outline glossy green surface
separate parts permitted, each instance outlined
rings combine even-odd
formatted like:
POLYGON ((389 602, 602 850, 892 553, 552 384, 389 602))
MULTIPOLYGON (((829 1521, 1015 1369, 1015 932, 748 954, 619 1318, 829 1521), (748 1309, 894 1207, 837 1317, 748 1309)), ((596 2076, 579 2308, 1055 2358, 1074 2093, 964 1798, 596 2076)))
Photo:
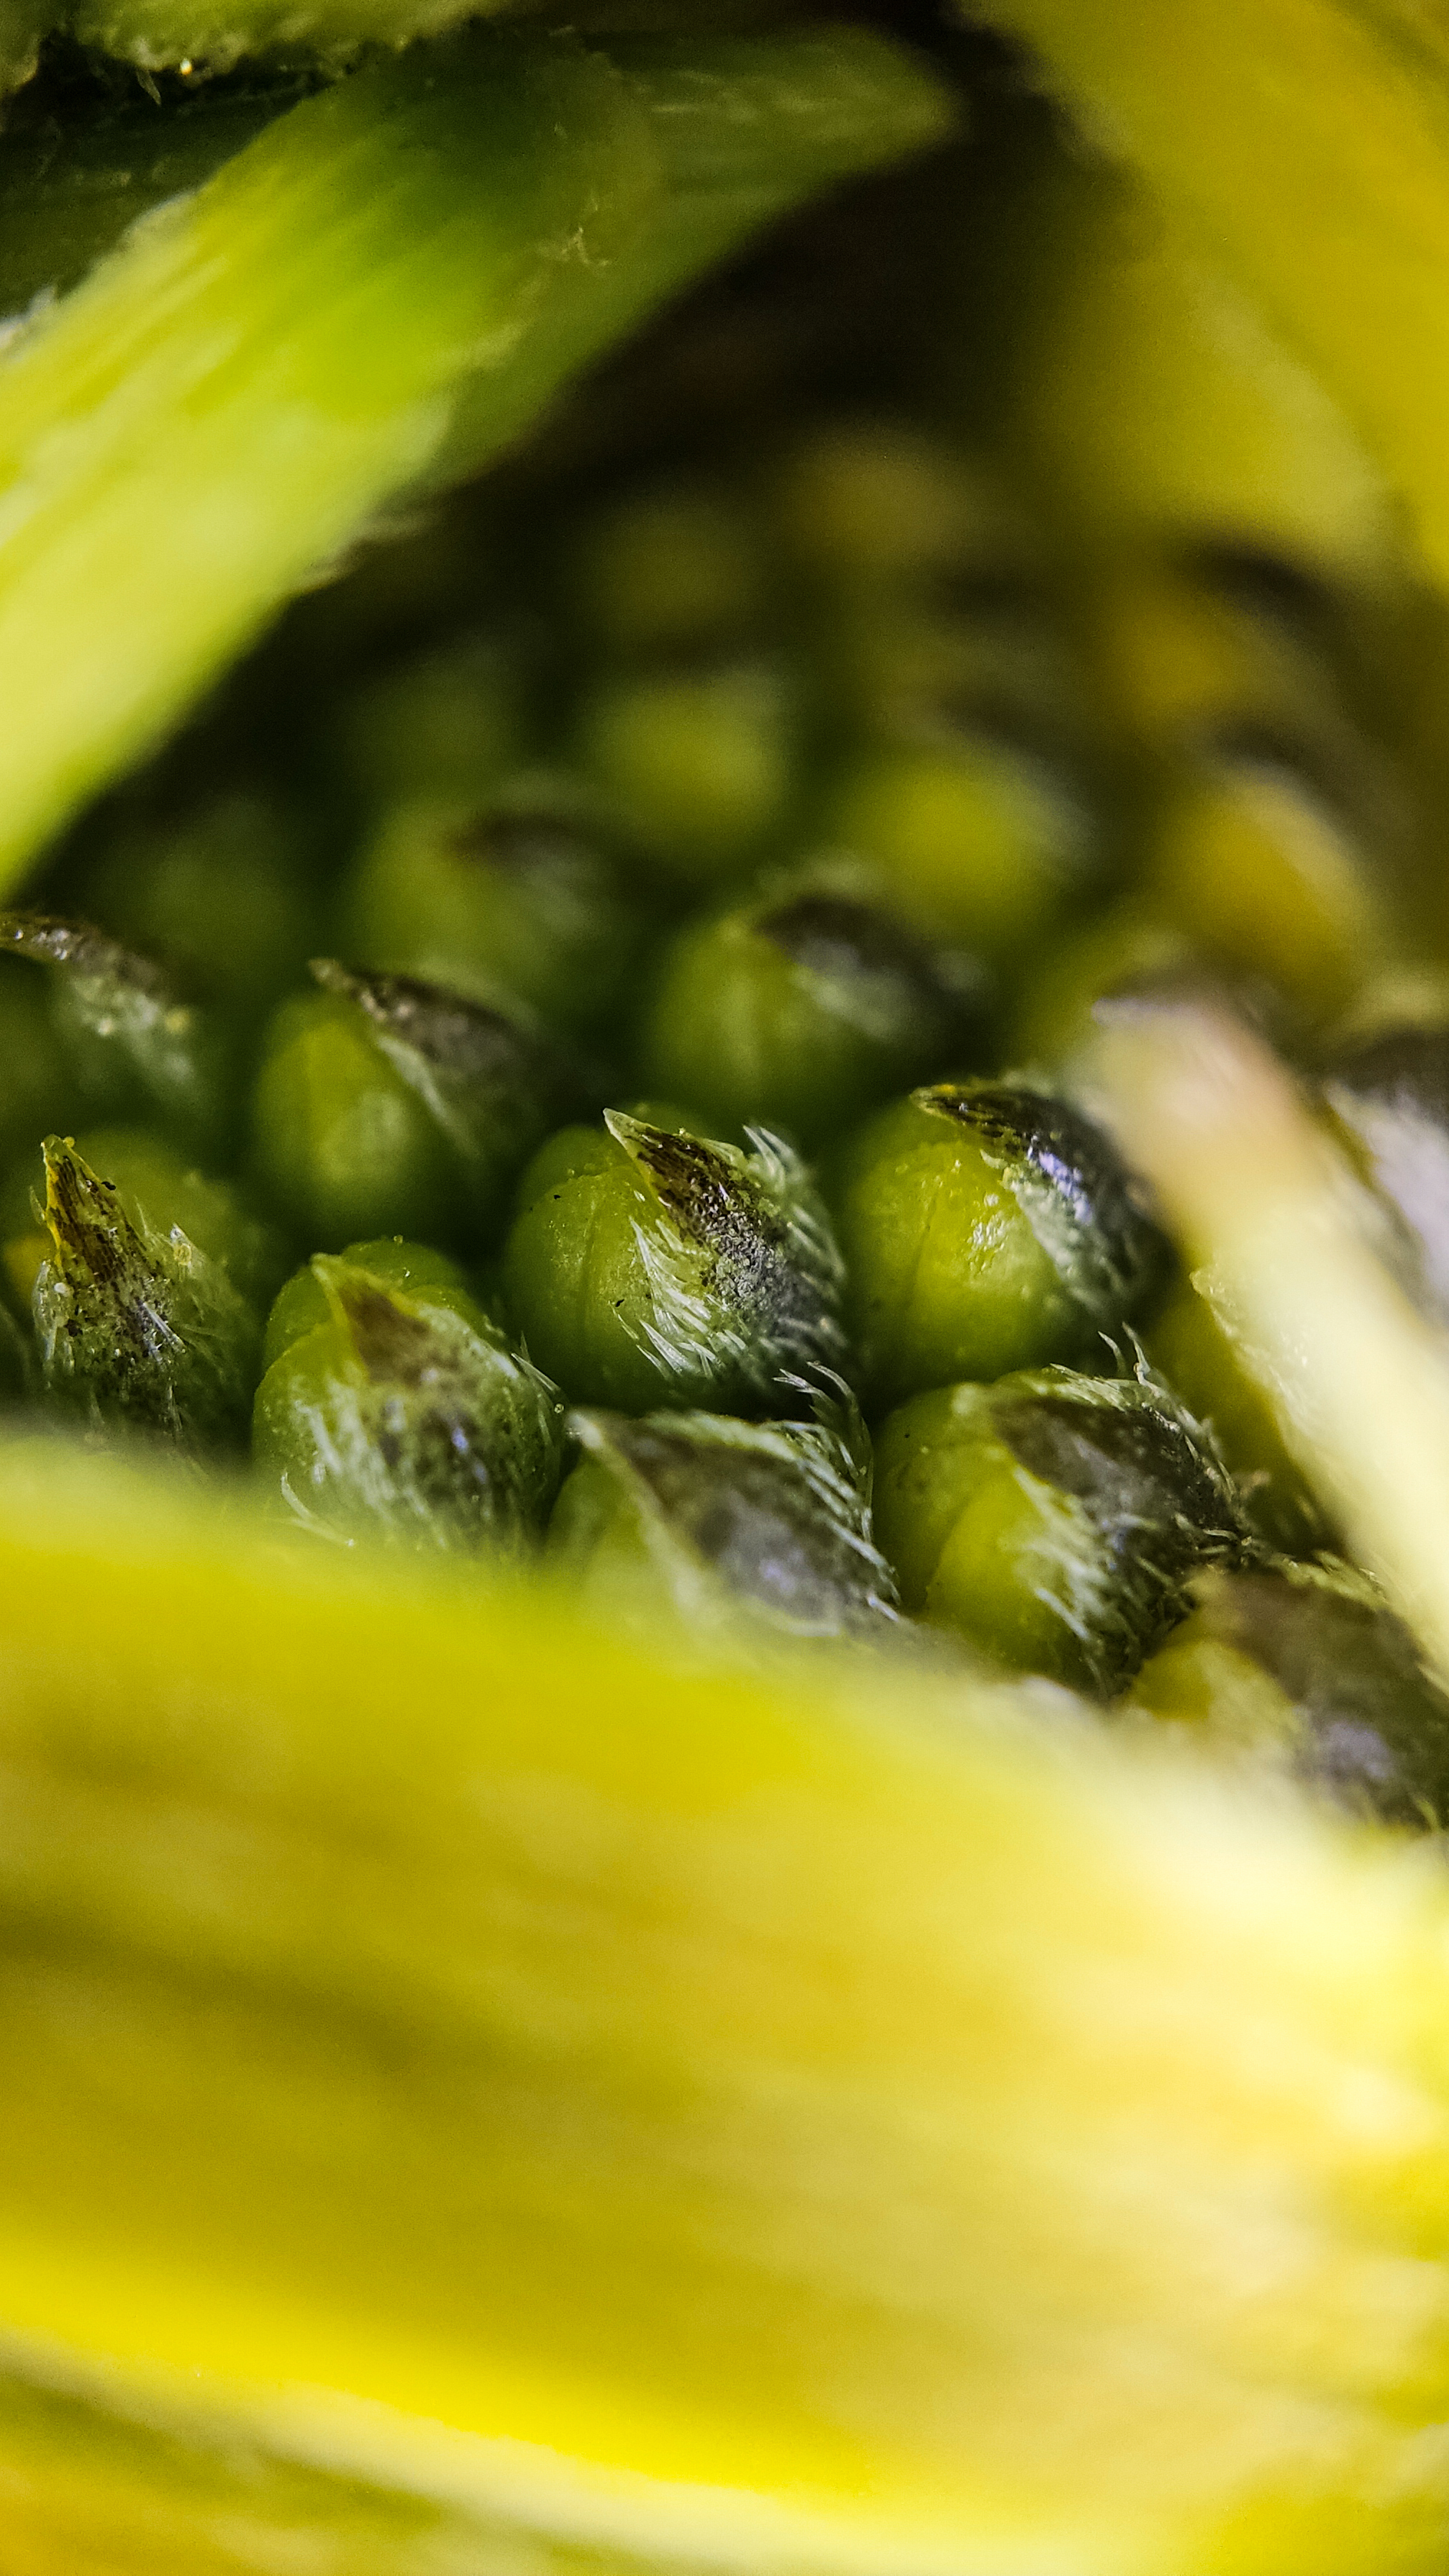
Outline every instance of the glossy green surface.
POLYGON ((1076 1357, 1121 1323, 1148 1285, 1154 1258, 1151 1232, 1132 1200, 1122 1168, 1105 1138, 1064 1104, 1017 1086, 970 1083, 932 1086, 879 1112, 846 1143, 834 1165, 832 1198, 849 1285, 849 1325, 870 1402, 878 1406, 965 1377, 992 1379, 1011 1369, 1076 1357))
POLYGON ((957 1632, 991 1660, 1107 1697, 1118 1691, 1185 1610, 1184 1581, 1198 1566, 1240 1551, 1236 1508, 1230 1487, 1203 1437, 1179 1411, 1165 1385, 1087 1378, 1062 1368, 1008 1374, 990 1387, 960 1384, 917 1397, 890 1415, 877 1435, 876 1518, 879 1541, 899 1580, 905 1607, 957 1632))
POLYGON ((425 1101, 378 1049, 362 1016, 347 998, 320 993, 297 996, 281 1005, 266 1034, 253 1105, 253 1151, 257 1170, 291 1226, 320 1247, 336 1250, 351 1241, 391 1230, 417 1236, 449 1231, 458 1189, 457 1163, 425 1101))
POLYGON ((391 1233, 471 1245, 498 1227, 516 1173, 576 1084, 558 1054, 529 1027, 454 990, 392 975, 357 975, 327 959, 312 961, 318 991, 283 1002, 266 1031, 252 1106, 252 1153, 256 1169, 301 1240, 334 1251, 349 1239, 391 1233))
POLYGON ((845 1129, 897 1089, 968 1057, 973 1039, 970 986, 963 993, 945 961, 896 926, 846 873, 841 883, 826 872, 783 883, 730 912, 690 922, 667 948, 643 1023, 640 1044, 644 1077, 659 1089, 691 1099, 730 1136, 752 1123, 785 1133, 808 1151, 845 1129))

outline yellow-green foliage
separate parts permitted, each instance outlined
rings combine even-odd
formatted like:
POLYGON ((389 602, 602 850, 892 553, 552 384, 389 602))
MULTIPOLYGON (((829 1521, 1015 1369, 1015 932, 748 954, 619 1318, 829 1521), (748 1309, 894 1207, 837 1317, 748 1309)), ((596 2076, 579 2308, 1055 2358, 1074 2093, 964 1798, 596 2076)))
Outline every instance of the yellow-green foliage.
MULTIPOLYGON (((0 2201, 0 2316, 14 2376, 134 2413, 214 2452, 218 2418, 243 2441, 656 2558, 817 2567, 1340 2572, 1435 2566, 1449 2476, 1440 2436, 1449 2314, 1449 1896, 1422 1854, 1094 1731, 1061 1706, 931 1682, 690 1668, 683 1640, 640 1653, 521 1589, 409 1579, 270 1541, 233 1510, 105 1464, 19 1446, 0 1459, 0 1545, 7 1581, 0 1870, 7 2103, 0 2201)), ((28 2403, 0 2447, 38 2532, 68 2529, 66 2453, 47 2452, 28 2403)), ((117 2481, 149 2477, 133 2443, 117 2481)))

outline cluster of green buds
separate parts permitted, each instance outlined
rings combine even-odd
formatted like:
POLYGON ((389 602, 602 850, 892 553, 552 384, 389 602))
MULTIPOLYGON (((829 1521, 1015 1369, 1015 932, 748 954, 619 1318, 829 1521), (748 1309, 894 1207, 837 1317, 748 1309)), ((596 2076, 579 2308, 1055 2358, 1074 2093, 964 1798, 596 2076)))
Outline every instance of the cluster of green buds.
POLYGON ((242 1456, 298 1537, 532 1559, 619 1609, 779 1639, 903 1640, 1166 1719, 1246 1670, 1299 1774, 1347 1779, 1398 1820, 1439 1811, 1436 1701, 1387 1611, 1321 1550, 1337 1543, 1204 1277, 1181 1269, 1078 1073, 1104 1001, 1187 982, 1295 1037, 1316 1104, 1426 1314, 1448 1312, 1449 999, 1394 1005, 1394 929, 1361 822, 1374 806, 1302 635, 1271 650, 1218 567, 1098 596, 1095 671, 1082 660, 1050 546, 994 472, 926 420, 845 413, 786 431, 751 469, 674 461, 517 533, 518 595, 417 644, 348 634, 307 736, 266 776, 228 776, 225 742, 134 786, 57 860, 54 912, 2 917, 0 1384, 15 1412, 51 1406, 102 1440, 144 1434, 192 1462, 242 1456), (1357 1770, 1283 1641, 1338 1624, 1389 1710, 1357 1770))

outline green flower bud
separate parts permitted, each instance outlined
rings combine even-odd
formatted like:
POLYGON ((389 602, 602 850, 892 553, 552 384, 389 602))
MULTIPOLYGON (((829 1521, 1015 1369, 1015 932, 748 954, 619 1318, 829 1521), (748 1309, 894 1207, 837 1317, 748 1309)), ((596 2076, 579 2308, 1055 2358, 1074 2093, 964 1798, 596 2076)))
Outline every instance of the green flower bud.
POLYGON ((500 780, 526 755, 523 673, 517 656, 494 636, 472 634, 404 660, 364 682, 348 697, 333 724, 332 752, 343 790, 370 812, 417 799, 473 804, 490 796, 500 780))
POLYGON ((559 571, 568 626, 606 652, 621 656, 664 654, 710 646, 731 646, 759 632, 769 609, 771 584, 763 533, 745 500, 725 483, 702 474, 680 475, 634 489, 605 503, 569 533, 559 571))
POLYGON ((217 1005, 251 1015, 267 1007, 300 973, 317 942, 316 898, 307 878, 310 852, 296 817, 284 807, 254 795, 232 794, 174 818, 148 820, 125 828, 86 871, 81 885, 86 906, 116 934, 146 953, 157 956, 217 1005))
POLYGON ((823 1425, 744 1422, 716 1414, 683 1413, 632 1420, 616 1415, 574 1415, 570 1424, 585 1454, 562 1488, 549 1530, 548 1557, 581 1588, 653 1612, 665 1604, 692 1623, 722 1617, 741 1603, 787 1636, 802 1637, 870 1636, 894 1617, 894 1586, 871 1537, 868 1464, 855 1443, 823 1425))
POLYGON ((1242 1514, 1253 1533, 1268 1546, 1306 1554, 1326 1544, 1330 1534, 1324 1515, 1304 1477, 1284 1445, 1270 1399, 1242 1363, 1232 1341, 1194 1280, 1178 1279, 1143 1336, 1148 1359, 1195 1416, 1207 1425, 1237 1486, 1242 1514))
MULTIPOLYGON (((349 1265, 361 1269, 388 1290, 460 1307, 460 1311, 471 1312, 474 1302, 461 1264, 435 1248, 392 1237, 348 1246, 343 1257, 349 1265)), ((278 1291, 267 1317, 263 1349, 263 1374, 299 1340, 332 1320, 334 1308, 313 1260, 295 1271, 278 1291)))
POLYGON ((1242 1540, 1233 1490, 1207 1436, 1160 1385, 1141 1379, 1101 1380, 1053 1368, 1010 1375, 993 1386, 959 1385, 918 1397, 888 1417, 877 1439, 876 1528, 907 1609, 959 1632, 991 1659, 1106 1696, 1120 1689, 1187 1609, 1186 1580, 1204 1562, 1237 1556, 1242 1540))
POLYGON ((1194 1583, 1195 1613, 1140 1672, 1127 1707, 1155 1719, 1203 1730, 1218 1741, 1266 1757, 1349 1810, 1393 1824, 1443 1829, 1449 1818, 1449 1699, 1422 1666, 1411 1634, 1366 1575, 1335 1560, 1211 1572, 1194 1583))
POLYGON ((596 1030, 617 1012, 636 972, 643 927, 640 908, 624 891, 617 868, 582 814, 569 813, 567 796, 550 800, 544 780, 535 799, 518 796, 481 807, 419 803, 392 809, 363 853, 343 900, 344 945, 375 967, 435 981, 488 1002, 520 1004, 563 1029, 596 1030))
POLYGON ((723 1134, 755 1123, 786 1132, 807 1149, 851 1123, 903 1085, 949 1065, 966 1046, 973 981, 969 961, 934 954, 862 897, 852 878, 837 871, 804 878, 793 890, 781 886, 727 913, 685 926, 667 953, 639 1043, 646 1080, 692 1100, 723 1134))
POLYGON ((1124 1166, 1104 1133, 1065 1103, 1023 1085, 983 1081, 937 1084, 881 1111, 862 1128, 840 1156, 834 1205, 850 1287, 850 1327, 864 1382, 878 1405, 965 1377, 992 1379, 1011 1369, 1076 1357, 1132 1313, 1157 1270, 1162 1246, 1124 1166))
MULTIPOLYGON (((287 1261, 275 1229, 259 1217, 236 1185, 206 1176, 165 1140, 144 1129, 116 1128, 84 1131, 74 1145, 78 1156, 99 1179, 115 1187, 126 1219, 140 1234, 168 1238, 176 1227, 206 1259, 220 1267, 246 1301, 261 1312, 274 1293, 287 1261)), ((28 1311, 39 1266, 49 1254, 49 1240, 41 1213, 47 1189, 45 1157, 40 1151, 13 1174, 0 1197, 0 1233, 11 1284, 28 1311)))
POLYGON ((252 1445, 257 1466, 302 1521, 351 1538, 365 1535, 426 1549, 518 1553, 540 1534, 558 1481, 563 1413, 554 1391, 469 1296, 455 1267, 420 1247, 395 1243, 355 1245, 339 1258, 320 1255, 281 1292, 267 1330, 268 1367, 256 1395, 252 1445))
POLYGON ((831 419, 811 427, 783 459, 772 477, 782 538, 796 559, 830 589, 876 591, 960 575, 1025 576, 1036 567, 1037 549, 1024 520, 989 469, 954 443, 915 422, 897 418, 861 416, 831 419))
POLYGON ((640 1414, 662 1405, 746 1412, 781 1406, 781 1384, 838 1366, 844 1347, 837 1315, 842 1274, 833 1236, 803 1170, 789 1151, 761 1134, 750 1153, 610 1110, 601 1129, 571 1128, 550 1140, 526 1172, 503 1266, 509 1308, 536 1361, 576 1400, 640 1414))
POLYGON ((156 1435, 197 1454, 234 1442, 244 1427, 256 1378, 261 1336, 258 1315, 231 1280, 223 1263, 208 1256, 175 1223, 165 1232, 137 1202, 129 1214, 117 1185, 99 1177, 68 1141, 53 1137, 45 1142, 45 1220, 52 1247, 36 1278, 33 1305, 43 1381, 53 1399, 80 1410, 95 1428, 118 1428, 156 1435))
POLYGON ((501 1213, 517 1171, 562 1106, 560 1062, 530 1029, 451 990, 403 976, 355 974, 332 960, 316 960, 311 969, 321 991, 284 1002, 268 1030, 254 1098, 254 1149, 258 1171, 303 1239, 334 1249, 363 1236, 393 1232, 473 1243, 501 1213))
POLYGON ((1306 779, 1269 750, 1222 758, 1183 778, 1166 797, 1153 823, 1140 889, 1145 908, 1227 972, 1266 983, 1310 1026, 1343 1009, 1391 947, 1393 931, 1381 880, 1360 840, 1306 779))
POLYGON ((867 735, 901 740, 946 715, 1048 738, 1075 735, 1082 723, 1081 691, 1045 582, 1041 543, 988 465, 917 422, 865 416, 833 419, 810 428, 775 471, 773 486, 783 548, 796 562, 819 611, 813 646, 852 739, 867 735))
POLYGON ((215 1152, 229 1125, 226 1044, 215 1021, 183 999, 158 964, 90 926, 37 914, 0 912, 0 947, 51 970, 50 1018, 61 1058, 79 1103, 89 1117, 145 1117, 194 1150, 215 1152))
POLYGON ((1406 1228, 1412 1285, 1438 1321, 1449 1323, 1449 1025, 1391 1027, 1334 1059, 1321 1076, 1323 1096, 1336 1130, 1360 1170, 1406 1228))
POLYGON ((579 763, 640 849, 666 874, 688 888, 702 889, 747 869, 779 841, 790 821, 798 793, 802 755, 799 695, 789 675, 768 662, 738 662, 698 667, 668 663, 623 671, 603 678, 586 694, 577 717, 579 763))
POLYGON ((1096 829, 1088 808, 1064 775, 1037 755, 993 734, 941 728, 940 738, 882 744, 855 757, 826 798, 823 836, 878 866, 890 908, 924 935, 979 953, 998 968, 1012 968, 1046 937, 1089 885, 1096 858, 1096 829))
POLYGON ((1213 546, 1166 554, 1151 546, 1127 548, 1098 573, 1087 608, 1089 651, 1097 705, 1113 734, 1153 760, 1179 760, 1205 740, 1254 728, 1304 740, 1340 737, 1348 718, 1317 634, 1308 635, 1263 592, 1269 559, 1213 546))

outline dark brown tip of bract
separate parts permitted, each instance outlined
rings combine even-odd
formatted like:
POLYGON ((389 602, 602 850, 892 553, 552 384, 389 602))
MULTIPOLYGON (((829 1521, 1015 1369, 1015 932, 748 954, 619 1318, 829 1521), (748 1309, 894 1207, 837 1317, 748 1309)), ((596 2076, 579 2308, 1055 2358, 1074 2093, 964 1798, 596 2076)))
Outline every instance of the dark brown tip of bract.
POLYGON ((530 1034, 507 1015, 448 987, 406 974, 353 970, 332 957, 309 960, 309 971, 321 989, 354 1003, 381 1034, 407 1047, 438 1073, 470 1081, 517 1070, 537 1052, 530 1034))
POLYGON ((742 1174, 736 1159, 720 1146, 694 1136, 652 1126, 611 1109, 605 1112, 605 1125, 650 1180, 661 1203, 682 1228, 703 1243, 714 1244, 724 1228, 737 1220, 742 1198, 742 1174))
POLYGON ((46 1175, 46 1220, 57 1249, 65 1252, 98 1283, 118 1287, 126 1277, 127 1263, 143 1259, 141 1244, 127 1218, 116 1186, 95 1173, 76 1151, 72 1140, 51 1136, 42 1146, 46 1175))
POLYGON ((928 949, 869 903, 824 891, 806 892, 787 899, 757 918, 756 930, 794 964, 823 977, 890 976, 926 989, 935 982, 928 949))
POLYGON ((418 1387, 436 1370, 439 1355, 436 1336, 426 1318, 411 1311, 370 1274, 341 1263, 326 1263, 326 1281, 349 1330, 357 1357, 372 1382, 418 1387))

